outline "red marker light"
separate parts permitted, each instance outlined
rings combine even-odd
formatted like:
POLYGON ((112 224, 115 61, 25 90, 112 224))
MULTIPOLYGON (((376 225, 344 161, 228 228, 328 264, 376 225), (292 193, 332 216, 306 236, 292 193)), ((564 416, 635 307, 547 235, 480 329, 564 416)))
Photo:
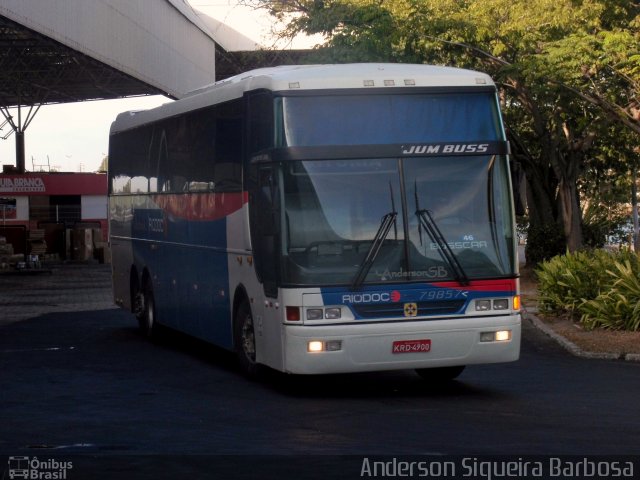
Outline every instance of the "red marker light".
POLYGON ((289 321, 300 321, 301 318, 300 313, 300 308, 296 306, 287 306, 286 309, 286 320, 289 321))

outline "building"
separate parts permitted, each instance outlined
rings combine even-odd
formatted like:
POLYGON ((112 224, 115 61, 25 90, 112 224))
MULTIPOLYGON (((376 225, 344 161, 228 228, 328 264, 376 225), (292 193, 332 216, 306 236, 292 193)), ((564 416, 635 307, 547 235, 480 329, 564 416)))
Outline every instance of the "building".
POLYGON ((103 173, 35 173, 13 174, 0 174, 0 236, 6 238, 7 244, 12 245, 14 254, 38 255, 49 254, 61 259, 71 259, 86 260, 94 253, 94 247, 103 248, 102 240, 107 237, 107 175, 103 173))

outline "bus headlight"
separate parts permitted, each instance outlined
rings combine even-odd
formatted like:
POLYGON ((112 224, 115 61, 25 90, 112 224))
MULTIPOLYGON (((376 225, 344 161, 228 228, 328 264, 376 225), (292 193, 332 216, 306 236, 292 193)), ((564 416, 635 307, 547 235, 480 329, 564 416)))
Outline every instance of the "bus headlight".
POLYGON ((313 308, 315 309, 307 309, 306 316, 307 320, 319 320, 323 318, 323 310, 321 309, 317 309, 313 308))
POLYGON ((487 311, 491 309, 491 301, 489 300, 476 300, 475 303, 475 307, 476 311, 487 311))
POLYGON ((342 318, 342 309, 339 307, 330 307, 326 308, 306 308, 306 320, 321 320, 323 319, 334 320, 342 318))
MULTIPOLYGON (((480 312, 498 311, 502 311, 509 310, 510 306, 511 300, 510 298, 498 298, 494 299, 477 299, 474 301, 475 307, 475 311, 480 312)), ((519 303, 519 296, 515 296, 513 299, 513 309, 518 310, 520 306, 519 303)))
POLYGON ((340 319, 341 317, 341 308, 337 307, 332 307, 334 308, 327 308, 325 311, 325 315, 324 315, 326 319, 340 319))
POLYGON ((507 310, 509 306, 509 299, 503 298, 505 299, 499 299, 493 300, 493 309, 496 310, 507 310))

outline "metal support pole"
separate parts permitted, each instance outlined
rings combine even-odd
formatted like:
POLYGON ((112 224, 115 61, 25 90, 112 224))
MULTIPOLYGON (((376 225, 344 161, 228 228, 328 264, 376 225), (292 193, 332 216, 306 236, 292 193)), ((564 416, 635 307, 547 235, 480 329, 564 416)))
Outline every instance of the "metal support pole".
POLYGON ((15 130, 16 148, 16 166, 18 173, 25 173, 25 136, 24 131, 19 131, 15 130))

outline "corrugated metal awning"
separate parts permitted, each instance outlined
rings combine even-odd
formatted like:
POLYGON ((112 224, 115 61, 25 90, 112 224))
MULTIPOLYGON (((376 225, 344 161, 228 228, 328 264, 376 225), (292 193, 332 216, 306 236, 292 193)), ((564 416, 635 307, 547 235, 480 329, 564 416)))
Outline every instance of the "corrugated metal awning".
POLYGON ((97 99, 110 99, 130 96, 166 93, 160 90, 45 36, 4 17, 0 16, 0 103, 3 107, 72 102, 97 99))

